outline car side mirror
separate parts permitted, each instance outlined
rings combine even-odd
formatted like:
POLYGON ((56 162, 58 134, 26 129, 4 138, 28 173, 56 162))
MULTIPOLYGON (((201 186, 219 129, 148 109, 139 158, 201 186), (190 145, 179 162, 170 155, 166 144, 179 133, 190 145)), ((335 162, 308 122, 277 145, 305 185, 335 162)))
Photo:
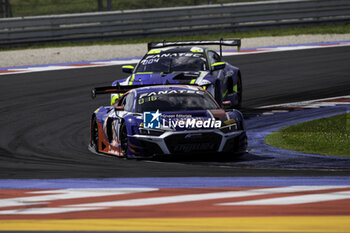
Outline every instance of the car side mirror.
POLYGON ((120 111, 124 111, 124 106, 117 106, 116 105, 115 110, 120 111))
POLYGON ((122 66, 122 71, 125 73, 130 73, 130 75, 133 71, 135 67, 130 65, 124 65, 126 66, 122 66))
POLYGON ((218 62, 211 65, 212 66, 212 70, 214 71, 224 69, 226 65, 226 63, 224 62, 218 62))

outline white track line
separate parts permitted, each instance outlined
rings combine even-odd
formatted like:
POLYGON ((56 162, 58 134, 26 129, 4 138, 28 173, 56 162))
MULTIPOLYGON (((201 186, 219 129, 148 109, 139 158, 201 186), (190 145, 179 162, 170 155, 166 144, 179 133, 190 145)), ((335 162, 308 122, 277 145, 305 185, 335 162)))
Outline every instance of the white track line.
POLYGON ((314 194, 295 196, 286 197, 272 198, 259 200, 255 200, 239 202, 223 203, 218 205, 232 206, 235 205, 284 205, 303 204, 319 202, 330 201, 341 200, 346 199, 350 199, 350 191, 344 191, 342 192, 337 192, 318 194, 314 194))

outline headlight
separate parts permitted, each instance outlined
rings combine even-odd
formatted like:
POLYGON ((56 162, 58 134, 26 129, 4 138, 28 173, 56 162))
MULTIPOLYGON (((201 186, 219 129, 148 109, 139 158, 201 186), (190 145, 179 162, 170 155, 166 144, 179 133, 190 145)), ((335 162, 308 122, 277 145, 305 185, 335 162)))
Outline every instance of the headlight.
POLYGON ((226 125, 220 128, 220 131, 224 133, 228 133, 230 132, 237 131, 238 128, 237 123, 233 123, 233 124, 226 125))
POLYGON ((159 136, 163 134, 166 131, 157 129, 151 129, 139 128, 139 131, 141 135, 159 136))
POLYGON ((215 95, 215 86, 211 84, 208 84, 200 86, 214 97, 215 95))
POLYGON ((204 89, 204 90, 208 90, 207 89, 209 85, 204 85, 200 87, 204 89))

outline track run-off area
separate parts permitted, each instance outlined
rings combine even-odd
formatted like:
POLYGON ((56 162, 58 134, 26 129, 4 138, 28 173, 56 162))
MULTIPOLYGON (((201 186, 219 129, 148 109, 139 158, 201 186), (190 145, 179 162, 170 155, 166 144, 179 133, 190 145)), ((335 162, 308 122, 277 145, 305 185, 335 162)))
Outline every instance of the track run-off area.
POLYGON ((89 137, 89 119, 95 109, 109 102, 109 96, 103 96, 91 101, 90 91, 93 87, 110 85, 114 80, 126 77, 121 71, 121 65, 113 64, 75 69, 53 69, 43 68, 25 73, 21 67, 19 73, 2 67, 0 79, 1 94, 0 103, 0 231, 37 231, 55 232, 59 231, 172 232, 350 232, 350 159, 346 158, 298 153, 273 148, 264 144, 263 137, 271 131, 287 125, 349 111, 350 93, 350 46, 320 46, 323 48, 310 48, 304 45, 298 49, 292 48, 236 55, 226 54, 225 60, 241 69, 243 78, 243 112, 246 118, 249 140, 249 152, 240 158, 221 158, 214 154, 209 156, 184 158, 168 158, 153 160, 126 160, 92 154, 87 148, 89 137))

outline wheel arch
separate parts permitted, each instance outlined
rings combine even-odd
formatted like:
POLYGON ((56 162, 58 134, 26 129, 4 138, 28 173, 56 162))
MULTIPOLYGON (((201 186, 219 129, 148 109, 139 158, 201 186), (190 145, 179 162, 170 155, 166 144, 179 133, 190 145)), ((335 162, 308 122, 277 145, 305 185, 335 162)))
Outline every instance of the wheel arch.
POLYGON ((93 121, 96 120, 97 120, 96 115, 94 112, 91 116, 90 121, 90 143, 92 139, 92 135, 93 121))

